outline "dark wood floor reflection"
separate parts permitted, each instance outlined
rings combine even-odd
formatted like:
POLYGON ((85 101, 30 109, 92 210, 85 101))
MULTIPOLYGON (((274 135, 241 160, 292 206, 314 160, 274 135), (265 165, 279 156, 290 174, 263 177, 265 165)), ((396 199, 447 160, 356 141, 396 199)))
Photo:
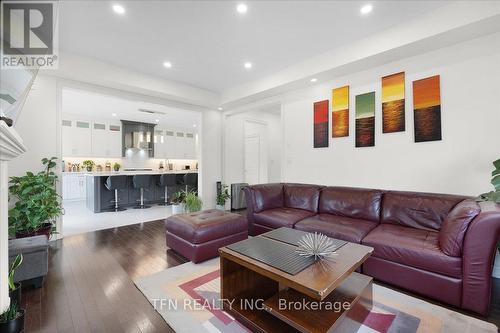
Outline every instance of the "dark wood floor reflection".
POLYGON ((185 260, 166 248, 163 221, 155 221, 146 223, 99 231, 68 237, 52 243, 49 260, 49 272, 43 288, 23 290, 23 302, 27 310, 26 325, 26 332, 173 332, 133 283, 134 280, 180 264, 185 260))
MULTIPOLYGON (((163 220, 127 226, 68 237, 63 240, 51 243, 49 262, 49 273, 42 289, 23 289, 23 303, 27 310, 26 321, 26 332, 44 332, 51 333, 74 332, 173 332, 132 282, 137 279, 183 263, 185 260, 166 248, 163 220)), ((500 327, 500 279, 494 279, 491 312, 487 320, 500 327)))

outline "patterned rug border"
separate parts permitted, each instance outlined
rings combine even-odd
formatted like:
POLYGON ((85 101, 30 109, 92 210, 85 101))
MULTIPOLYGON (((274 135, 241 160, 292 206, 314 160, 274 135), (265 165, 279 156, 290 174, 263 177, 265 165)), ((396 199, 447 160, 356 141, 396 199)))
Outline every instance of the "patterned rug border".
MULTIPOLYGON (((218 277, 219 262, 217 258, 198 264, 188 262, 133 281, 138 289, 172 329, 179 333, 188 332, 199 332, 201 327, 208 332, 223 332, 220 326, 230 324, 228 318, 233 318, 218 308, 194 312, 184 311, 169 311, 158 309, 155 305, 155 299, 173 299, 180 290, 183 294, 181 298, 197 301, 197 297, 203 297, 194 290, 218 277), (200 323, 195 320, 186 320, 186 316, 204 322, 200 323)), ((400 332, 406 325, 414 327, 415 322, 407 321, 412 317, 418 319, 414 332, 446 332, 457 331, 471 333, 498 333, 497 327, 493 324, 446 308, 374 283, 374 305, 379 310, 393 312, 405 319, 386 330, 377 331, 369 327, 375 328, 369 317, 358 332, 400 332)), ((241 331, 241 324, 237 323, 227 330, 224 326, 224 332, 234 332, 241 331)), ((375 312, 371 319, 375 320, 379 314, 375 312)))

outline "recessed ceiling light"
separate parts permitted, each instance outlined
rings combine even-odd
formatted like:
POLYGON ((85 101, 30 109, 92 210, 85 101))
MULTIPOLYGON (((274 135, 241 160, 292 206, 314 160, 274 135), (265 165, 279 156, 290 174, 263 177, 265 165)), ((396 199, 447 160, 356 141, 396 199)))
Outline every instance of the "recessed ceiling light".
POLYGON ((224 109, 222 107, 218 107, 218 110, 221 111, 224 109))
POLYGON ((252 63, 250 62, 246 62, 245 61, 244 66, 246 69, 251 69, 252 67, 252 63))
POLYGON ((164 61, 166 62, 163 62, 163 66, 166 68, 172 68, 172 63, 168 61, 164 61))
POLYGON ((311 77, 310 82, 314 82, 312 83, 317 82, 317 78, 312 78, 311 77))
POLYGON ((115 13, 122 15, 125 13, 125 8, 122 6, 118 4, 114 4, 112 7, 115 13))
POLYGON ((241 3, 237 5, 237 9, 238 13, 239 13, 243 14, 247 12, 248 8, 246 4, 242 3, 241 3))
POLYGON ((159 123, 159 119, 156 119, 155 122, 158 123, 159 123))
POLYGON ((193 127, 196 128, 198 126, 195 124, 193 124, 193 127))
POLYGON ((370 4, 365 4, 367 5, 362 6, 360 10, 361 14, 365 15, 369 13, 373 10, 373 6, 370 4))
POLYGON ((112 116, 115 117, 118 115, 116 113, 112 113, 112 116))

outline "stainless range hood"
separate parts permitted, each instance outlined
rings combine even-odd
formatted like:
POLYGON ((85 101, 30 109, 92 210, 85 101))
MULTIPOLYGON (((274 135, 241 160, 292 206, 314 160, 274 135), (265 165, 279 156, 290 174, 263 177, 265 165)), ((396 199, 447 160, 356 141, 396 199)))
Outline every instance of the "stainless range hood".
POLYGON ((154 157, 154 146, 153 139, 154 127, 156 124, 138 122, 123 120, 121 120, 122 124, 122 156, 125 156, 127 150, 131 149, 134 150, 143 150, 148 151, 149 157, 154 157))

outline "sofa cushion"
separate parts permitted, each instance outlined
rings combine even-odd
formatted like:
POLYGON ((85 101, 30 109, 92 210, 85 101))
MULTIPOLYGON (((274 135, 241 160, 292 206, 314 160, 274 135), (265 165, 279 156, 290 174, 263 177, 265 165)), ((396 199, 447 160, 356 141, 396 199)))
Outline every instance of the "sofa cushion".
POLYGON ((463 196, 442 194, 407 192, 390 191, 384 194, 382 205, 382 210, 381 223, 395 224, 405 226, 422 229, 440 230, 442 224, 445 218, 454 206, 463 200, 469 198, 463 196))
POLYGON ((462 259, 458 257, 454 257, 448 256, 440 250, 438 242, 438 232, 395 225, 387 224, 381 224, 371 231, 368 234, 362 241, 363 244, 375 248, 372 256, 390 261, 425 270, 453 277, 462 278, 462 259))
POLYGON ((452 209, 445 219, 439 234, 439 244, 442 251, 447 255, 456 257, 461 256, 463 242, 465 235, 470 223, 481 211, 479 206, 473 199, 468 199, 461 202, 452 209))
POLYGON ((283 207, 283 184, 279 183, 275 184, 264 184, 251 186, 253 194, 254 206, 254 212, 257 213, 269 209, 283 207))
POLYGON ((378 222, 380 217, 380 209, 382 196, 382 192, 378 190, 363 189, 359 188, 339 187, 327 187, 322 190, 320 196, 319 213, 326 213, 371 221, 378 222))
POLYGON ((370 221, 328 214, 320 214, 310 217, 296 223, 294 227, 296 229, 309 232, 320 232, 330 237, 340 239, 351 242, 360 243, 363 238, 367 235, 370 230, 374 229, 377 225, 370 221))
POLYGON ((312 212, 305 210, 284 207, 282 208, 275 208, 263 211, 254 215, 255 222, 262 225, 274 228, 285 227, 293 228, 294 224, 301 220, 314 215, 312 212))
POLYGON ((312 212, 317 213, 321 187, 316 185, 296 184, 284 184, 284 206, 286 207, 307 210, 312 212))

